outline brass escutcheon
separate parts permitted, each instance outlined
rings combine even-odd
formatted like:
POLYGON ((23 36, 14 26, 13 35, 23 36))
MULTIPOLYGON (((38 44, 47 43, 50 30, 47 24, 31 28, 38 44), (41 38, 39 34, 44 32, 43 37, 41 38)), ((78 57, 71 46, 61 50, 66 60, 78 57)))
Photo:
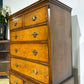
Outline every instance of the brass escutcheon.
POLYGON ((32 36, 35 38, 36 38, 37 34, 37 32, 33 32, 32 36))
POLYGON ((33 50, 32 53, 36 56, 38 52, 37 50, 33 50))
POLYGON ((39 72, 35 69, 32 70, 35 75, 39 74, 37 73, 39 72))
POLYGON ((32 19, 32 21, 35 21, 37 17, 35 16, 33 16, 32 19))
POLYGON ((17 39, 17 35, 15 35, 14 38, 17 39))
POLYGON ((14 25, 15 27, 17 24, 17 22, 15 22, 14 25))
POLYGON ((18 51, 16 48, 15 50, 16 54, 18 51))
POLYGON ((18 66, 17 62, 15 65, 16 69, 18 66))
POLYGON ((14 81, 14 84, 18 84, 17 81, 14 81))

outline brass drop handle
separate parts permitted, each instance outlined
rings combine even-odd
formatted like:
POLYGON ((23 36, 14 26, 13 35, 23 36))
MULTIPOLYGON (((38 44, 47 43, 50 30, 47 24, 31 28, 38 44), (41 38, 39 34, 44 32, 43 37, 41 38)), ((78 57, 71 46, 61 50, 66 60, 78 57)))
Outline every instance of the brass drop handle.
POLYGON ((15 50, 16 54, 18 51, 16 48, 15 50))
POLYGON ((17 39, 17 37, 19 36, 15 35, 14 38, 17 39))
POLYGON ((35 16, 33 16, 32 19, 32 21, 35 21, 37 17, 35 16))
POLYGON ((33 71, 33 74, 37 75, 38 73, 39 72, 35 69, 31 70, 33 71))
POLYGON ((18 84, 17 81, 14 81, 14 84, 18 84))
POLYGON ((19 66, 16 62, 15 67, 17 68, 19 66))
POLYGON ((17 24, 17 22, 15 22, 14 25, 15 27, 17 24))
POLYGON ((32 53, 36 56, 38 52, 37 50, 33 50, 32 53))
POLYGON ((37 33, 37 32, 33 32, 32 35, 35 39, 38 34, 37 33))

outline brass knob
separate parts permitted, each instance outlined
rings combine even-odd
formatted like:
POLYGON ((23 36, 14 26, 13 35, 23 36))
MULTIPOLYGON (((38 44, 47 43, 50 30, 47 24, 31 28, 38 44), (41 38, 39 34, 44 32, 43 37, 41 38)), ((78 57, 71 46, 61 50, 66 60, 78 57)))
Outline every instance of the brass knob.
POLYGON ((39 72, 35 69, 31 70, 33 71, 33 74, 37 75, 38 73, 39 72))
POLYGON ((35 16, 33 16, 32 19, 32 21, 35 21, 37 17, 35 16))
POLYGON ((16 54, 18 51, 16 48, 15 50, 16 54))
POLYGON ((18 66, 17 62, 15 65, 16 69, 18 66))
POLYGON ((32 36, 35 38, 36 38, 37 34, 38 36, 37 32, 33 32, 32 36))
POLYGON ((17 81, 14 81, 14 84, 18 84, 17 81))
POLYGON ((33 50, 32 53, 36 56, 38 52, 37 50, 33 50))
POLYGON ((14 25, 15 27, 17 24, 17 22, 15 22, 14 25))
POLYGON ((15 35, 14 38, 17 39, 17 35, 15 35))

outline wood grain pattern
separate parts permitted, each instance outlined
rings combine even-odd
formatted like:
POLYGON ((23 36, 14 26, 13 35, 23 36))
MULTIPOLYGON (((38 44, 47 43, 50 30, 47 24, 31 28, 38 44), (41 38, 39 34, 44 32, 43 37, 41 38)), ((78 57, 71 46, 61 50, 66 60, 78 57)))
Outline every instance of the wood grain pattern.
POLYGON ((48 45, 46 44, 11 44, 10 47, 11 55, 14 55, 18 57, 27 58, 36 60, 48 62, 48 45), (33 53, 34 50, 38 51, 37 52, 37 53, 35 56, 33 53), (16 54, 15 49, 17 49, 18 50, 16 54))
POLYGON ((10 27, 10 30, 18 28, 20 28, 24 25, 22 25, 23 17, 21 16, 16 18, 11 18, 13 19, 9 21, 10 26, 9 24, 10 27), (16 22, 16 26, 14 25, 16 22))
POLYGON ((12 69, 24 74, 29 76, 35 79, 43 82, 48 84, 49 83, 49 79, 48 68, 49 67, 38 64, 27 61, 17 59, 13 58, 11 58, 11 67, 12 69), (33 71, 35 69, 39 72, 35 75, 33 72, 33 71), (18 64, 18 66, 16 69, 15 64, 18 64))
POLYGON ((41 27, 37 27, 23 30, 19 31, 13 32, 10 33, 10 40, 13 41, 35 41, 44 40, 48 40, 48 30, 47 26, 39 26, 41 27), (37 32, 37 35, 35 39, 32 34, 35 32, 37 32), (15 36, 17 35, 17 38, 15 40, 15 36))
POLYGON ((11 74, 10 75, 10 80, 11 84, 23 84, 23 80, 22 80, 15 76, 11 74))
POLYGON ((32 25, 43 22, 47 21, 47 14, 46 10, 47 12, 47 7, 43 7, 43 8, 38 9, 35 11, 31 12, 27 14, 25 14, 25 17, 24 22, 25 26, 29 26, 32 25), (36 16, 36 20, 34 21, 32 21, 32 17, 33 17, 36 16))

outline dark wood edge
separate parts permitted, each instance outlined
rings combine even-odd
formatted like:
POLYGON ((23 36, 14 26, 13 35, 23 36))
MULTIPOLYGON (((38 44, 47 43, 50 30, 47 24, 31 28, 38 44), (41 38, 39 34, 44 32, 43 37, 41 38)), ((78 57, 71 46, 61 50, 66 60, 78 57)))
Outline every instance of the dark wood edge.
POLYGON ((72 74, 71 76, 59 83, 59 84, 63 84, 64 83, 74 77, 73 76, 72 74))
MULTIPOLYGON (((9 84, 11 84, 10 76, 11 64, 11 53, 10 55, 10 64, 9 75, 9 84)), ((10 44, 9 42, 9 46, 10 48, 10 44)))
POLYGON ((12 69, 11 70, 12 74, 13 74, 17 76, 21 79, 27 82, 28 81, 32 82, 36 84, 44 84, 44 83, 31 77, 23 74, 12 69))
POLYGON ((46 66, 48 66, 48 62, 38 61, 40 60, 35 60, 27 58, 24 58, 13 55, 11 55, 11 58, 13 58, 21 60, 27 61, 39 64, 46 66))
POLYGON ((28 29, 41 26, 47 25, 47 21, 33 25, 21 27, 14 29, 9 30, 12 32, 21 30, 28 29))
POLYGON ((49 2, 65 10, 69 12, 71 12, 72 8, 71 8, 63 3, 57 0, 49 0, 49 2))
POLYGON ((48 44, 48 41, 44 41, 40 40, 38 41, 11 41, 10 44, 25 44, 23 43, 28 44, 48 44))
POLYGON ((51 65, 52 61, 52 60, 51 56, 52 58, 51 53, 51 31, 50 20, 50 16, 49 15, 50 11, 49 13, 47 9, 48 16, 47 14, 48 18, 48 23, 47 21, 48 26, 47 24, 48 30, 48 55, 49 67, 49 84, 52 84, 52 65, 51 67, 52 63, 51 65))

